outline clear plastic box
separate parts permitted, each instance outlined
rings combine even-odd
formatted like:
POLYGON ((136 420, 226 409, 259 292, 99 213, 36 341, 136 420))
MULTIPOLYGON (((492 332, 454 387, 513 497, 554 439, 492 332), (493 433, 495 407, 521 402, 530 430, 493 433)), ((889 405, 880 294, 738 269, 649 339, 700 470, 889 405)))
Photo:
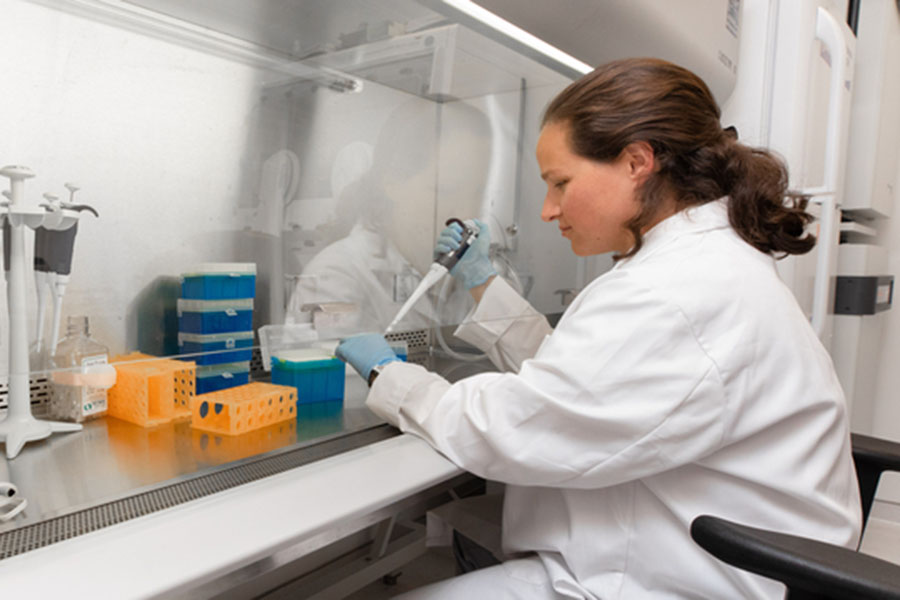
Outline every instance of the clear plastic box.
POLYGON ((311 324, 286 324, 282 325, 267 325, 260 327, 258 331, 262 361, 265 371, 271 371, 271 358, 273 354, 290 350, 311 347, 318 339, 318 335, 311 324))

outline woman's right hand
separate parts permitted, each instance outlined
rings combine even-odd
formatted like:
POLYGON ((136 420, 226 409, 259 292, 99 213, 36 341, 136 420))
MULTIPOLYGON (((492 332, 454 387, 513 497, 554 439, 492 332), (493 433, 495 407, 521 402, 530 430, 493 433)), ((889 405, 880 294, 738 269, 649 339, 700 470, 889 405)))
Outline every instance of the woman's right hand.
MULTIPOLYGON (((488 226, 479 220, 474 220, 475 225, 479 228, 479 233, 475 240, 455 266, 450 270, 450 274, 458 279, 467 289, 471 290, 488 282, 496 273, 488 255, 490 246, 490 236, 488 226)), ((442 230, 437 240, 434 252, 435 259, 440 255, 458 249, 463 240, 463 228, 455 221, 442 230)))
POLYGON ((400 360, 381 334, 371 333, 358 335, 343 339, 335 350, 335 356, 351 365, 365 380, 369 381, 373 367, 400 360))

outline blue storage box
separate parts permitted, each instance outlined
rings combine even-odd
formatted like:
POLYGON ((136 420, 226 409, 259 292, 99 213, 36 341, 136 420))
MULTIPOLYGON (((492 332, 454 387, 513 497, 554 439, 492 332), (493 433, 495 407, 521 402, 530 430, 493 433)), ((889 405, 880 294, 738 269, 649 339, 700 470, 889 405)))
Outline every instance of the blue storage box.
POLYGON ((344 396, 345 366, 342 361, 334 357, 326 350, 315 348, 284 351, 272 356, 271 382, 276 384, 294 386, 297 390, 297 404, 342 401, 344 396))
POLYGON ((303 432, 305 440, 335 434, 345 430, 344 421, 344 406, 342 400, 305 403, 296 405, 296 413, 299 430, 303 432))
POLYGON ((245 384, 249 382, 249 361, 243 362, 204 366, 198 366, 196 370, 196 391, 197 395, 245 384))
POLYGON ((177 299, 177 313, 180 332, 202 334, 207 334, 248 331, 252 330, 253 308, 253 299, 214 300, 177 299))
POLYGON ((197 334, 180 332, 178 336, 179 354, 189 354, 183 359, 193 361, 199 365, 206 365, 250 361, 252 357, 252 348, 254 340, 254 336, 252 331, 212 334, 197 334))
POLYGON ((390 347, 398 357, 404 362, 406 362, 408 357, 408 342, 401 340, 387 340, 390 347))
POLYGON ((244 298, 255 298, 256 268, 255 263, 208 263, 197 266, 193 271, 182 275, 181 284, 181 297, 187 299, 197 299, 210 300, 244 298))

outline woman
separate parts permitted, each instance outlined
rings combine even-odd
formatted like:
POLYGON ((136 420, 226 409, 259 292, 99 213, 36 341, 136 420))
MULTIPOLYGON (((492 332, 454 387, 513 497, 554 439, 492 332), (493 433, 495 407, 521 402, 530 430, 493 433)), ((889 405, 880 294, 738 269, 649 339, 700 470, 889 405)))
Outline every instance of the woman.
MULTIPOLYGON (((483 477, 507 483, 503 523, 505 552, 525 557, 422 589, 422 597, 624 598, 782 598, 782 585, 732 568, 710 556, 692 542, 688 527, 702 513, 854 547, 860 531, 859 503, 843 397, 829 357, 775 269, 774 257, 807 252, 815 242, 803 231, 810 218, 796 199, 785 202, 786 171, 772 155, 740 145, 719 123, 720 112, 705 84, 691 72, 661 60, 631 59, 606 64, 568 87, 546 109, 536 155, 548 189, 541 218, 556 222, 578 256, 615 251, 618 264, 581 291, 551 333, 546 321, 485 268, 485 254, 470 250, 454 274, 466 281, 478 303, 457 334, 485 349, 504 373, 485 373, 452 384, 418 366, 395 362, 379 336, 356 337, 342 343, 338 353, 366 376, 377 373, 367 404, 385 419, 421 437, 460 466, 483 477)), ((445 229, 440 244, 453 248, 455 235, 445 229)))

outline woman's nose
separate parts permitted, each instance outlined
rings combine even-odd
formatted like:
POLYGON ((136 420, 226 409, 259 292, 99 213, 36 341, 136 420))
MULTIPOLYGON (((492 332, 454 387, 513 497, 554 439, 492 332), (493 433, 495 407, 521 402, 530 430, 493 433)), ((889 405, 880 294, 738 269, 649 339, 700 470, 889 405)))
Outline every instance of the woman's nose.
POLYGON ((558 203, 551 199, 549 192, 545 197, 541 213, 541 219, 546 222, 550 222, 559 217, 559 207, 558 203))

